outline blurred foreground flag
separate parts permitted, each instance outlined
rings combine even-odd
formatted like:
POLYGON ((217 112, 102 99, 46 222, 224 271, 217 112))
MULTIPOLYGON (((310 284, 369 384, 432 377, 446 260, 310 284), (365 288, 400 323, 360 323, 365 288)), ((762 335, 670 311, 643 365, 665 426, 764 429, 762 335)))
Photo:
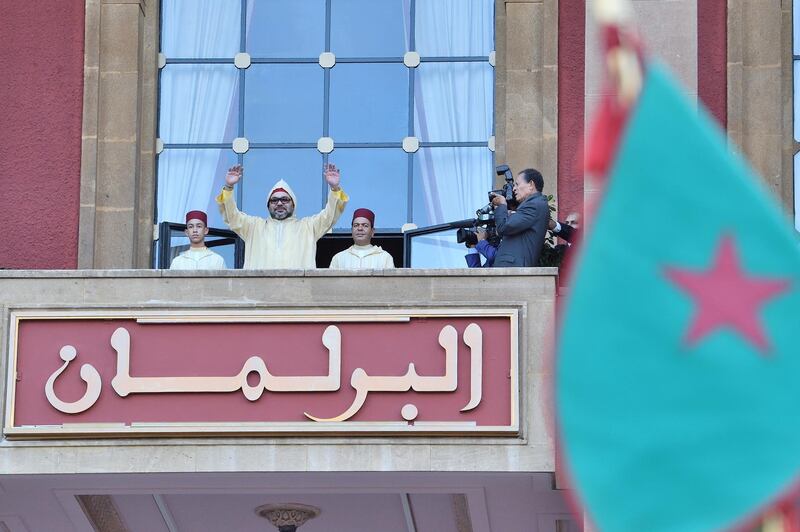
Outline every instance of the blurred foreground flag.
MULTIPOLYGON (((562 468, 589 520, 600 531, 685 532, 719 530, 752 522, 792 487, 800 470, 800 249, 789 224, 749 168, 728 149, 725 137, 703 110, 698 111, 659 65, 637 60, 631 86, 642 87, 623 110, 608 100, 593 131, 608 164, 597 158, 598 146, 586 146, 595 156, 594 167, 606 172, 602 197, 573 269, 570 292, 562 315, 556 356, 556 408, 562 468)), ((606 31, 607 47, 619 46, 619 33, 606 31)), ((627 74, 610 73, 620 94, 627 74)))

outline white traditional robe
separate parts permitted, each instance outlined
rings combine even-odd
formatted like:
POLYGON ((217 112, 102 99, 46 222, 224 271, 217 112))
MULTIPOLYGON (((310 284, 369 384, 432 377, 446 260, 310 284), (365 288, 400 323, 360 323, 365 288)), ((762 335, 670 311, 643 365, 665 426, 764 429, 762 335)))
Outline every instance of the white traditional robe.
POLYGON ((365 246, 354 245, 347 249, 336 254, 333 258, 330 265, 330 269, 389 269, 395 267, 393 259, 391 255, 380 247, 372 244, 365 246))
MULTIPOLYGON (((237 208, 232 192, 224 189, 216 198, 225 223, 244 240, 245 248, 244 269, 315 269, 316 242, 334 225, 341 214, 349 198, 341 189, 329 192, 326 206, 322 211, 315 215, 299 219, 292 215, 283 221, 244 214, 237 208)), ((270 191, 267 198, 278 188, 284 189, 293 198, 295 213, 297 209, 297 198, 287 183, 280 179, 270 191)))
POLYGON ((196 250, 190 248, 177 256, 173 259, 169 269, 172 270, 214 270, 227 269, 223 257, 207 248, 198 249, 196 250))

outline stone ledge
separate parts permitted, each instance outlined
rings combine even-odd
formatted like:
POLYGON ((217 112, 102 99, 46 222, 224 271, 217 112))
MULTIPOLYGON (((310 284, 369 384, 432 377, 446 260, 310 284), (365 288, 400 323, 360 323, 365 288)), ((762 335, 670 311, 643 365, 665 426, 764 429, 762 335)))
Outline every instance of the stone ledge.
POLYGON ((401 268, 386 270, 367 270, 361 271, 318 269, 310 270, 224 270, 212 272, 204 271, 183 271, 143 269, 113 269, 103 270, 97 269, 75 270, 0 270, 0 279, 16 279, 33 278, 38 279, 129 278, 241 278, 262 277, 266 278, 283 277, 448 277, 507 277, 511 276, 540 277, 549 277, 558 276, 558 268, 548 267, 544 268, 520 268, 472 269, 468 268, 446 269, 417 269, 401 268))

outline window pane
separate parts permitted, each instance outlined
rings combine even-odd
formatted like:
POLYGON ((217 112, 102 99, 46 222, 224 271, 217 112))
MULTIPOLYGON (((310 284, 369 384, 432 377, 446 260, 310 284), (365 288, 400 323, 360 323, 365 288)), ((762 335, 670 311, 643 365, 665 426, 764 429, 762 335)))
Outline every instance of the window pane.
POLYGON ((330 95, 330 133, 336 142, 400 142, 407 135, 408 125, 408 68, 401 64, 338 64, 332 69, 330 95))
POLYGON ((241 24, 241 0, 164 0, 162 4, 161 51, 169 58, 232 58, 239 51, 241 24))
POLYGON ((415 77, 415 100, 414 105, 415 133, 422 141, 439 142, 486 142, 492 134, 494 88, 493 83, 493 68, 487 63, 422 63, 417 69, 415 77))
POLYGON ((247 51, 254 57, 268 57, 316 58, 324 51, 325 35, 325 0, 248 0, 247 51))
MULTIPOLYGON (((235 265, 235 245, 233 242, 219 245, 214 245, 215 242, 223 242, 228 239, 217 236, 207 235, 205 239, 206 246, 214 252, 222 256, 228 269, 234 269, 235 265)), ((175 257, 184 251, 189 250, 189 240, 182 231, 171 230, 170 246, 168 264, 170 264, 175 257)))
POLYGON ((795 224, 796 230, 800 232, 800 153, 794 154, 794 202, 795 224))
POLYGON ((296 65, 253 65, 246 71, 245 94, 245 136, 252 142, 316 142, 323 134, 324 70, 317 65, 296 65))
POLYGON ((338 57, 401 57, 408 50, 409 18, 410 9, 408 0, 331 0, 331 51, 338 57))
POLYGON ((205 241, 208 248, 223 257, 227 269, 235 269, 235 244, 232 242, 228 243, 224 243, 227 239, 223 237, 208 235, 205 241), (221 243, 218 246, 213 244, 217 242, 221 243))
POLYGON ((376 213, 375 227, 383 229, 398 229, 407 221, 408 155, 401 149, 367 148, 336 149, 331 155, 329 160, 341 169, 341 186, 351 198, 337 224, 337 228, 350 228, 353 211, 358 208, 366 207, 376 213))
POLYGON ((415 7, 415 42, 417 51, 424 57, 439 56, 487 56, 494 48, 494 0, 417 0, 415 7))
POLYGON ((220 215, 214 198, 224 184, 224 177, 228 168, 237 162, 236 154, 231 150, 207 149, 167 149, 158 155, 158 200, 157 207, 159 223, 163 221, 185 223, 185 213, 191 210, 201 210, 207 213, 209 228, 225 228, 220 215))
POLYGON ((295 216, 302 217, 315 214, 321 210, 323 203, 322 155, 315 149, 252 149, 244 156, 243 199, 242 211, 248 214, 267 218, 267 194, 279 179, 286 180, 296 197, 295 216))
POLYGON ((800 61, 794 61, 794 77, 793 75, 794 91, 793 99, 794 105, 794 137, 796 141, 800 141, 800 61))
POLYGON ((422 148, 414 155, 413 208, 413 221, 419 228, 475 217, 475 211, 488 203, 488 191, 493 188, 492 153, 488 148, 422 148))
POLYGON ((160 80, 161 88, 159 116, 159 136, 166 143, 214 143, 229 142, 237 136, 238 120, 238 74, 235 66, 221 65, 168 65, 162 71, 160 80))
POLYGON ((462 244, 457 243, 456 236, 456 230, 449 230, 445 232, 411 237, 411 268, 467 268, 465 257, 468 249, 462 244))

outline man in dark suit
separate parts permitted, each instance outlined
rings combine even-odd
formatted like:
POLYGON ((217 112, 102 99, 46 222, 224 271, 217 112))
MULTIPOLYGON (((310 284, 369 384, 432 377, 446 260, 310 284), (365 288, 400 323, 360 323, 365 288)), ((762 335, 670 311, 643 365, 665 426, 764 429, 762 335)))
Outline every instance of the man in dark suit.
POLYGON ((579 229, 578 214, 576 213, 571 213, 567 216, 566 221, 558 221, 551 219, 548 224, 548 228, 554 236, 561 238, 570 244, 574 243, 577 238, 579 229))
POLYGON ((515 177, 514 194, 519 206, 515 212, 509 214, 505 197, 497 194, 492 196, 492 202, 495 206, 494 214, 497 232, 502 238, 495 257, 494 267, 537 267, 550 217, 547 199, 542 195, 543 179, 541 173, 534 169, 527 169, 522 171, 515 177))

